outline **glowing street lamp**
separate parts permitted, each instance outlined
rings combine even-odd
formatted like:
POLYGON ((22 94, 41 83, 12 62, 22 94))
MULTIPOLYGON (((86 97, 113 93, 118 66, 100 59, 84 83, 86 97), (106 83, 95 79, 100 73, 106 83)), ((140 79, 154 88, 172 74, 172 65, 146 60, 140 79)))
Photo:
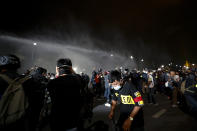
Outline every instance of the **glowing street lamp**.
POLYGON ((141 59, 139 63, 139 68, 142 70, 144 67, 144 62, 143 64, 144 60, 145 59, 141 59))
POLYGON ((34 42, 33 44, 32 55, 32 64, 34 60, 34 49, 35 51, 34 46, 37 46, 37 43, 34 42))
POLYGON ((164 65, 160 66, 163 68, 164 68, 164 65))
POLYGON ((195 66, 195 64, 192 64, 192 66, 195 66))
POLYGON ((112 54, 109 56, 113 57, 115 55, 112 54))
POLYGON ((73 69, 76 73, 78 69, 77 67, 73 67, 73 69))
POLYGON ((131 56, 129 57, 132 59, 135 57, 131 56))

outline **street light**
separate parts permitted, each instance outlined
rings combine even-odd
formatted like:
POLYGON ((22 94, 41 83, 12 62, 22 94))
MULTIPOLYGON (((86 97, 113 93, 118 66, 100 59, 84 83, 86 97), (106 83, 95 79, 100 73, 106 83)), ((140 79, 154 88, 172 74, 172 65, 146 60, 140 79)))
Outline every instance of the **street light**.
POLYGON ((140 69, 143 69, 144 67, 144 62, 143 64, 144 60, 144 59, 139 60, 142 61, 138 64, 140 64, 140 69))
POLYGON ((133 59, 133 56, 130 56, 131 59, 133 59))
POLYGON ((77 67, 73 67, 73 69, 76 73, 78 69, 77 67))
POLYGON ((115 55, 112 54, 109 56, 113 57, 115 55))
POLYGON ((195 64, 192 64, 192 66, 195 66, 195 64))
POLYGON ((32 64, 34 60, 34 51, 35 49, 33 48, 37 46, 37 43, 34 42, 33 44, 32 55, 32 64))
POLYGON ((164 68, 164 65, 160 66, 163 68, 164 68))

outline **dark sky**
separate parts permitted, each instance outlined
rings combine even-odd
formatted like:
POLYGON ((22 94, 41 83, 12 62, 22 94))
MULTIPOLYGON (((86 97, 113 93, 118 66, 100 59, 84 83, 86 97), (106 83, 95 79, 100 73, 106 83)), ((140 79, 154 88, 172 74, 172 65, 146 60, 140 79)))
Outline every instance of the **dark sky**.
MULTIPOLYGON (((80 31, 78 30, 88 31, 92 37, 106 41, 109 45, 103 46, 95 45, 99 48, 108 48, 112 47, 115 49, 124 46, 120 52, 127 52, 128 55, 131 49, 133 55, 147 59, 151 63, 160 62, 161 57, 167 56, 168 59, 178 63, 182 63, 187 59, 192 62, 197 62, 196 47, 197 38, 196 34, 197 26, 197 13, 194 0, 67 0, 62 1, 54 0, 36 0, 32 1, 18 1, 13 3, 12 1, 1 4, 0 15, 0 34, 11 33, 22 37, 30 33, 40 34, 45 33, 47 36, 47 30, 57 31, 61 33, 67 32, 72 35, 73 30, 80 31)), ((164 57, 163 61, 168 62, 164 57)))

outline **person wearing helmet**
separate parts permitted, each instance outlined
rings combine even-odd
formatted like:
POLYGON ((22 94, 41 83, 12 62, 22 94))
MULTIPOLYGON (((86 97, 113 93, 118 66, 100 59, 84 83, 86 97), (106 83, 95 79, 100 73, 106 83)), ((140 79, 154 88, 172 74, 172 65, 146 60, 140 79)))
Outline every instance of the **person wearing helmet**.
MULTIPOLYGON (((50 99, 49 97, 45 98, 47 95, 47 88, 46 88, 48 81, 46 77, 47 71, 47 70, 41 67, 37 67, 32 71, 31 76, 31 78, 30 78, 23 83, 25 93, 28 98, 28 102, 29 104, 28 108, 26 112, 26 116, 28 117, 29 124, 28 122, 28 131, 35 131, 37 127, 38 123, 40 125, 42 121, 40 121, 38 122, 43 105, 45 103, 44 100, 47 99, 47 100, 50 99)), ((40 126, 39 128, 41 128, 40 126)))
MULTIPOLYGON (((21 77, 20 76, 17 72, 17 71, 20 67, 20 60, 17 56, 13 55, 2 55, 4 56, 0 56, 0 102, 2 97, 9 85, 9 84, 8 79, 10 79, 9 81, 14 80, 17 78, 21 77)), ((0 126, 0 130, 3 131, 7 131, 16 130, 25 131, 26 129, 25 121, 25 117, 22 117, 21 119, 8 125, 0 126)))

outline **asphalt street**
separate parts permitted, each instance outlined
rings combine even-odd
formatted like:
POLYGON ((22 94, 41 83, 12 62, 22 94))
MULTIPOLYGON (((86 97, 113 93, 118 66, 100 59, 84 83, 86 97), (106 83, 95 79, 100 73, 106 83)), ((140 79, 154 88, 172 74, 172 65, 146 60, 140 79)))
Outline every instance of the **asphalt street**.
MULTIPOLYGON (((188 114, 184 112, 179 108, 175 108, 171 107, 170 100, 169 101, 165 95, 157 94, 156 97, 157 103, 160 105, 151 105, 147 104, 146 97, 144 97, 145 104, 143 108, 144 112, 145 126, 145 131, 193 131, 197 129, 197 121, 195 118, 188 114)), ((115 130, 114 127, 114 123, 113 121, 108 119, 108 114, 110 110, 110 107, 105 106, 105 101, 102 99, 97 99, 95 103, 99 103, 95 107, 93 111, 94 113, 93 118, 91 123, 86 123, 86 127, 94 123, 99 121, 103 121, 106 126, 108 126, 108 130, 111 131, 115 130)), ((115 121, 117 121, 118 117, 118 107, 116 111, 115 121)))

